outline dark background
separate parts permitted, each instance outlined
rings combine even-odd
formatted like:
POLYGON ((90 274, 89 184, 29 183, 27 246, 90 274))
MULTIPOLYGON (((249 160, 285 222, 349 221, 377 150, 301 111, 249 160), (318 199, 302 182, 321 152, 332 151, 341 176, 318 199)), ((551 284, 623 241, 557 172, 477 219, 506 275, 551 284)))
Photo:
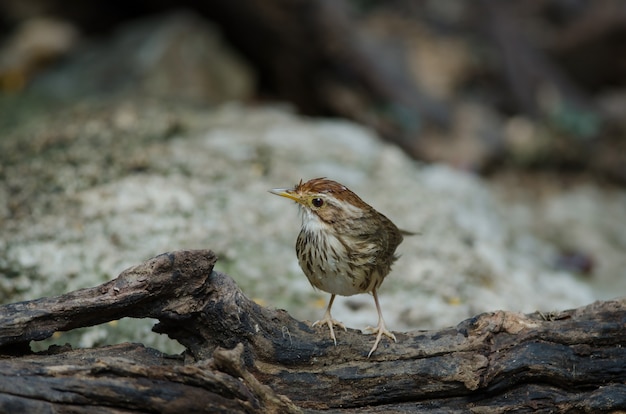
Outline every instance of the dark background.
POLYGON ((190 10, 216 25, 226 40, 245 60, 258 80, 249 102, 288 101, 306 115, 345 117, 370 126, 419 160, 447 162, 461 168, 491 174, 512 169, 525 172, 550 171, 622 186, 626 181, 625 121, 626 107, 626 5, 619 0, 583 1, 547 0, 502 2, 493 0, 471 2, 398 0, 388 1, 280 0, 148 1, 6 0, 0 4, 0 63, 0 83, 3 94, 16 95, 32 90, 37 78, 73 55, 81 44, 109 39, 118 28, 148 16, 161 15, 181 9, 190 10), (56 20, 75 30, 76 39, 55 50, 37 49, 22 54, 19 59, 7 58, 20 30, 28 22, 42 17, 56 20), (458 132, 466 118, 456 116, 461 105, 469 104, 485 108, 495 122, 483 118, 481 132, 469 138, 458 132), (433 93, 431 76, 423 66, 411 64, 415 56, 428 59, 428 47, 433 45, 434 58, 455 68, 441 73, 446 83, 445 93, 433 93), (505 129, 511 119, 521 119, 539 132, 518 140, 505 129), (448 51, 445 44, 456 45, 448 51))

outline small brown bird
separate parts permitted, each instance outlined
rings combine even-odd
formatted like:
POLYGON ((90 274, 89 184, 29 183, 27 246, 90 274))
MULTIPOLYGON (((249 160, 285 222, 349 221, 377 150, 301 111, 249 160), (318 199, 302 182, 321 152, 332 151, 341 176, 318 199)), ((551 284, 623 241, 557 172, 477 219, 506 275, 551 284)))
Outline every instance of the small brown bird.
POLYGON ((390 271, 392 263, 397 259, 395 251, 405 235, 413 234, 398 229, 390 220, 360 199, 357 195, 341 184, 324 178, 316 178, 304 183, 302 181, 292 189, 271 189, 271 193, 294 200, 299 204, 302 215, 302 227, 297 239, 296 248, 299 264, 312 286, 332 294, 323 318, 312 325, 325 324, 330 328, 330 335, 336 346, 336 340, 333 325, 346 329, 345 325, 331 318, 331 308, 336 295, 349 296, 370 291, 373 295, 378 314, 378 324, 376 328, 368 328, 370 334, 378 334, 368 357, 375 351, 383 335, 396 341, 395 335, 387 329, 382 314, 377 294, 378 289, 390 271))

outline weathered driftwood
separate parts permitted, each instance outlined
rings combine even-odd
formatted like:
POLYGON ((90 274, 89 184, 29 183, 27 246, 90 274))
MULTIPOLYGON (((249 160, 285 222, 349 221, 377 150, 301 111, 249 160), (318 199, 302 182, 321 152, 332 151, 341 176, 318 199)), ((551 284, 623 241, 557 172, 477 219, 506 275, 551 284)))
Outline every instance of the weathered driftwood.
POLYGON ((546 315, 539 313, 528 315, 500 311, 483 314, 441 331, 418 331, 397 335, 398 343, 383 342, 369 360, 367 356, 373 338, 352 330, 338 332, 338 346, 334 346, 326 334, 290 317, 285 311, 261 307, 245 297, 230 277, 212 270, 216 259, 212 252, 203 250, 167 253, 123 272, 118 278, 100 286, 50 298, 0 306, 0 356, 0 386, 0 412, 296 412, 301 408, 311 412, 326 410, 337 412, 383 412, 466 411, 491 412, 544 410, 586 412, 626 409, 626 299, 595 303, 585 307, 546 315), (49 337, 55 332, 102 323, 124 317, 152 317, 160 321, 153 329, 181 342, 188 350, 186 356, 168 356, 134 343, 99 348, 74 350, 56 347, 38 355, 29 352, 28 342, 49 337))

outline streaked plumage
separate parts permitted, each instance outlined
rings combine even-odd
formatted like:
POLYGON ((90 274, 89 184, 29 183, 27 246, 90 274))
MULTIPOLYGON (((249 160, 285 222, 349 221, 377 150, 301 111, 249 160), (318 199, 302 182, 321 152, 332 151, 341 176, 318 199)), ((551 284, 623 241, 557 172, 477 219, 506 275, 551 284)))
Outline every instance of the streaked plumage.
POLYGON ((335 295, 350 296, 355 294, 371 292, 374 296, 379 318, 378 327, 371 330, 378 335, 368 357, 375 350, 383 334, 395 340, 395 336, 386 329, 377 296, 377 290, 391 270, 391 266, 396 259, 395 250, 403 239, 402 234, 411 234, 400 230, 386 217, 367 204, 342 184, 323 178, 317 178, 303 183, 302 181, 292 189, 273 189, 272 193, 294 200, 300 205, 302 216, 302 227, 296 242, 296 251, 301 268, 313 286, 331 294, 330 301, 323 319, 313 324, 328 324, 332 340, 336 342, 333 325, 337 325, 345 329, 344 325, 332 319, 330 312, 335 295))

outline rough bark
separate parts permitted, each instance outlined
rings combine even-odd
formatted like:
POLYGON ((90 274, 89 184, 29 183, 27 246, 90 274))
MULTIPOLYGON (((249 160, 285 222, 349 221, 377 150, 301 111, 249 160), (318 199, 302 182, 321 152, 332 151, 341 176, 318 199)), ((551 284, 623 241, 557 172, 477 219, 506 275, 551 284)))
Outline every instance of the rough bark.
POLYGON ((398 343, 383 342, 369 360, 366 355, 374 338, 353 330, 338 332, 338 346, 334 346, 327 336, 283 311, 261 307, 245 297, 230 277, 212 270, 216 259, 212 252, 200 250, 166 253, 123 272, 119 277, 103 285, 51 298, 0 306, 0 356, 0 392, 0 412, 295 412, 302 408, 310 412, 385 412, 464 411, 493 412, 546 410, 564 412, 599 412, 626 408, 626 299, 599 302, 577 309, 547 314, 522 314, 500 311, 482 314, 444 330, 397 333, 398 343), (169 356, 134 343, 99 348, 74 350, 58 347, 36 354, 29 352, 29 341, 45 339, 54 333, 113 320, 123 317, 150 317, 160 320, 154 330, 177 340, 187 348, 185 356, 169 356))

